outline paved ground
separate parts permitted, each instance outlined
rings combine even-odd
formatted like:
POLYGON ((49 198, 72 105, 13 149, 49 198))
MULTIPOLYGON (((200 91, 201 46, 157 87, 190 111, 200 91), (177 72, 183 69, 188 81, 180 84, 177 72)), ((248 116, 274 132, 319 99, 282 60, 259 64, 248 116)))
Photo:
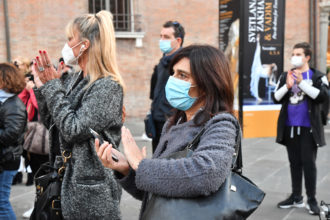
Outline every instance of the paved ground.
MULTIPOLYGON (((309 215, 306 209, 293 209, 283 210, 276 207, 277 203, 288 196, 290 191, 289 165, 285 148, 275 143, 274 138, 256 138, 252 139, 243 139, 243 152, 244 174, 252 180, 267 193, 263 203, 249 219, 256 220, 301 220, 318 219, 318 217, 309 215)), ((330 203, 330 147, 319 148, 317 163, 318 170, 317 187, 317 197, 319 201, 323 200, 330 203)), ((13 186, 10 200, 13 206, 18 219, 22 219, 22 213, 32 207, 34 196, 34 188, 22 185, 13 186)), ((136 200, 124 192, 121 205, 123 220, 131 220, 138 219, 138 215, 140 207, 140 202, 136 200)), ((140 137, 144 128, 142 121, 135 119, 129 119, 126 124, 136 138, 139 146, 147 146, 149 150, 149 157, 151 154, 151 142, 140 137)), ((330 144, 330 126, 326 127, 326 137, 328 145, 330 144)))

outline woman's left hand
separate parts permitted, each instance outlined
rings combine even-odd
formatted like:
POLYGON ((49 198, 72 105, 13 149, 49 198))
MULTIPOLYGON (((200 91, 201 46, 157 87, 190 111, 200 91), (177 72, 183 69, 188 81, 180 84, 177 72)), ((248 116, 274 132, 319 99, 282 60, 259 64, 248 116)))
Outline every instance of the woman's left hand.
POLYGON ((99 158, 104 166, 111 169, 115 170, 121 173, 125 176, 129 173, 130 168, 127 160, 123 154, 117 150, 112 148, 112 145, 107 142, 104 142, 100 147, 99 143, 99 139, 95 139, 95 150, 99 158), (117 156, 118 160, 116 163, 112 158, 112 154, 113 155, 117 156))
POLYGON ((57 70, 54 67, 51 62, 47 52, 45 51, 39 51, 40 56, 37 56, 35 61, 34 64, 35 73, 42 83, 42 85, 39 84, 41 83, 36 83, 36 85, 38 88, 47 82, 53 79, 60 78, 60 77, 62 73, 62 69, 64 68, 64 64, 63 62, 59 63, 57 70))
POLYGON ((131 133, 127 128, 123 126, 121 130, 122 134, 122 141, 124 152, 125 155, 131 167, 135 170, 137 169, 140 162, 145 158, 146 158, 146 147, 143 147, 141 151, 139 147, 138 147, 131 133))

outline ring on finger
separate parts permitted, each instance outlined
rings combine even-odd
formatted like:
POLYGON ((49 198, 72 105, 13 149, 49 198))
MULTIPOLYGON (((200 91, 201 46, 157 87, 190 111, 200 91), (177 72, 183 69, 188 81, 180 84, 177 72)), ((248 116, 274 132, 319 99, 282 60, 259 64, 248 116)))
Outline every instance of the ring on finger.
POLYGON ((45 70, 44 67, 40 66, 38 68, 40 72, 43 72, 45 70))
POLYGON ((47 67, 51 67, 51 64, 47 63, 46 65, 47 67))

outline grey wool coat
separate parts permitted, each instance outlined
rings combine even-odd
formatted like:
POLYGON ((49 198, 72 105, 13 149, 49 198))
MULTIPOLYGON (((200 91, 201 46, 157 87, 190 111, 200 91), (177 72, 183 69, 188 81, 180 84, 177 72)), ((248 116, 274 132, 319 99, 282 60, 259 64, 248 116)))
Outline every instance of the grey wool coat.
POLYGON ((123 90, 121 86, 109 77, 99 79, 87 87, 89 77, 83 77, 82 73, 75 74, 65 74, 60 79, 56 79, 49 81, 35 91, 38 102, 40 115, 45 125, 49 128, 50 136, 50 157, 51 163, 60 158, 60 154, 63 149, 68 150, 72 152, 72 158, 69 160, 62 183, 61 200, 62 213, 65 219, 120 219, 119 205, 121 194, 121 188, 114 178, 113 172, 109 169, 104 167, 98 158, 94 149, 94 139, 88 129, 91 128, 101 134, 105 139, 118 146, 120 141, 122 118, 123 90))
POLYGON ((115 173, 124 189, 136 198, 143 201, 140 216, 140 218, 146 206, 147 196, 148 192, 168 197, 181 197, 185 198, 203 195, 209 195, 217 190, 225 180, 229 173, 235 146, 236 132, 238 123, 235 117, 227 113, 222 113, 215 116, 205 124, 206 130, 200 138, 200 141, 192 156, 188 158, 174 159, 167 160, 162 157, 168 157, 171 153, 183 150, 189 144, 202 128, 204 126, 196 127, 192 120, 180 124, 174 125, 168 129, 168 121, 164 126, 160 140, 152 159, 145 159, 141 161, 136 171, 130 169, 130 173, 124 177, 117 172, 115 173))

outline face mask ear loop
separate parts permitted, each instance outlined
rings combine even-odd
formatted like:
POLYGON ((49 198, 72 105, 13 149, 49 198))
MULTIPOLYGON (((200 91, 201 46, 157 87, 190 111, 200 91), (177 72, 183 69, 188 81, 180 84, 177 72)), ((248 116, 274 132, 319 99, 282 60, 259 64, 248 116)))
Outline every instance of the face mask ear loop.
MULTIPOLYGON (((202 97, 204 96, 202 95, 201 95, 197 97, 192 97, 189 95, 189 91, 188 90, 188 95, 192 98, 196 98, 196 100, 197 100, 202 97)), ((191 85, 190 88, 195 87, 197 87, 197 85, 191 85)))
POLYGON ((84 41, 81 41, 72 47, 70 48, 72 49, 76 47, 84 41))
MULTIPOLYGON (((81 47, 79 51, 79 53, 77 57, 76 58, 76 63, 78 64, 79 57, 81 56, 84 51, 85 50, 81 50, 86 47, 81 47)), ((82 42, 81 40, 80 44, 82 42)))

